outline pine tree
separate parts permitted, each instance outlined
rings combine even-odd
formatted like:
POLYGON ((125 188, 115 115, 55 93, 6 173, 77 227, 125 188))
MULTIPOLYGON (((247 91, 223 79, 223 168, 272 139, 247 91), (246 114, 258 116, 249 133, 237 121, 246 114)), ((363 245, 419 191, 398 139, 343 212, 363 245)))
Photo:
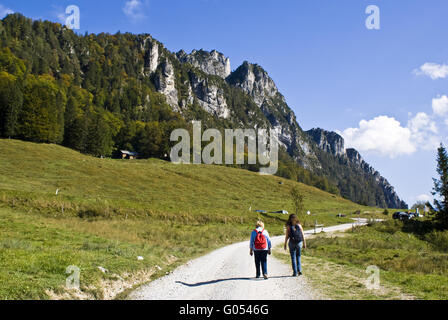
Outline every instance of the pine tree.
POLYGON ((138 134, 138 150, 142 157, 146 158, 153 157, 160 157, 161 155, 160 151, 163 138, 163 133, 161 128, 158 122, 149 122, 138 134))
POLYGON ((434 200, 434 204, 437 211, 436 220, 441 224, 442 228, 447 229, 448 227, 448 154, 444 146, 441 144, 438 150, 437 163, 437 172, 439 176, 439 179, 433 179, 434 181, 433 195, 439 198, 434 200))
POLYGON ((15 78, 15 77, 5 72, 0 72, 0 136, 7 138, 15 137, 17 130, 17 126, 18 116, 23 103, 23 95, 15 78))
POLYGON ((96 114, 90 123, 88 134, 86 150, 87 153, 96 156, 110 156, 113 151, 113 147, 114 143, 110 126, 108 124, 103 118, 101 114, 96 114))
POLYGON ((64 119, 63 115, 65 111, 66 97, 59 89, 53 78, 50 76, 46 75, 37 77, 32 76, 28 76, 25 82, 24 97, 23 107, 19 116, 19 122, 18 127, 20 131, 18 135, 22 139, 35 142, 56 143, 61 143, 63 139, 64 129, 64 119))

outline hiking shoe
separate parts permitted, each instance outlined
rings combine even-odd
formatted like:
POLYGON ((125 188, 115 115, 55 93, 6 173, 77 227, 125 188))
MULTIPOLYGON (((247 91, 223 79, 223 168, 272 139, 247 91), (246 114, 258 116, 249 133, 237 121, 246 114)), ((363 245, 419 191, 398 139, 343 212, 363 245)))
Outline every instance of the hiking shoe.
POLYGON ((297 277, 299 275, 295 273, 291 276, 293 277, 297 277))
POLYGON ((268 276, 269 275, 265 274, 263 276, 265 280, 268 280, 268 276))
POLYGON ((304 274, 301 272, 299 272, 299 276, 302 276, 304 274))
POLYGON ((260 275, 258 275, 257 274, 256 279, 259 279, 260 277, 260 275))

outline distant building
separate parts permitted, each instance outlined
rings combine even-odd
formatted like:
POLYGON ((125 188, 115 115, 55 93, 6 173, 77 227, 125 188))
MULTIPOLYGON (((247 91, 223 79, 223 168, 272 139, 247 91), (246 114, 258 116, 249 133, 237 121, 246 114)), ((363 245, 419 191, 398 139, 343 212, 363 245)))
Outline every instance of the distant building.
POLYGON ((121 150, 122 159, 126 159, 130 160, 137 159, 138 157, 138 153, 134 152, 127 151, 125 150, 121 150))

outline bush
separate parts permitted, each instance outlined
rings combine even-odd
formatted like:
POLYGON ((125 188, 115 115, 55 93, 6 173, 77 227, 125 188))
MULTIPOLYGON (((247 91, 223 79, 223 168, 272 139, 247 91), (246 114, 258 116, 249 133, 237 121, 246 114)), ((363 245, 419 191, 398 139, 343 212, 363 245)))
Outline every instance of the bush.
POLYGON ((88 220, 102 218, 106 217, 106 214, 98 209, 87 209, 89 210, 84 210, 79 212, 78 215, 79 218, 84 219, 90 219, 88 220))
POLYGON ((394 234, 399 231, 403 228, 403 224, 401 221, 395 220, 388 220, 378 224, 377 224, 374 226, 377 231, 390 234, 394 234))
POLYGON ((438 250, 444 252, 448 252, 448 231, 433 231, 425 236, 425 240, 429 242, 432 245, 438 250))
POLYGON ((403 232, 412 233, 421 236, 423 236, 433 231, 435 228, 433 221, 427 220, 418 220, 412 219, 404 222, 403 231, 403 232))

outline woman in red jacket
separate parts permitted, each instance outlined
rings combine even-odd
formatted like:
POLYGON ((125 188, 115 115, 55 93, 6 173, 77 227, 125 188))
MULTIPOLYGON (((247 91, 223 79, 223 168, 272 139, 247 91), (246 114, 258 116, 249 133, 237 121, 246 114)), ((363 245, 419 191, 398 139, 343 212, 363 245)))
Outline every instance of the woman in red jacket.
POLYGON ((255 230, 253 230, 251 234, 250 245, 250 254, 251 256, 255 255, 256 274, 256 278, 260 278, 261 273, 259 269, 262 269, 264 279, 268 280, 267 261, 267 255, 271 253, 271 240, 268 232, 264 228, 264 224, 262 221, 258 221, 255 230))

